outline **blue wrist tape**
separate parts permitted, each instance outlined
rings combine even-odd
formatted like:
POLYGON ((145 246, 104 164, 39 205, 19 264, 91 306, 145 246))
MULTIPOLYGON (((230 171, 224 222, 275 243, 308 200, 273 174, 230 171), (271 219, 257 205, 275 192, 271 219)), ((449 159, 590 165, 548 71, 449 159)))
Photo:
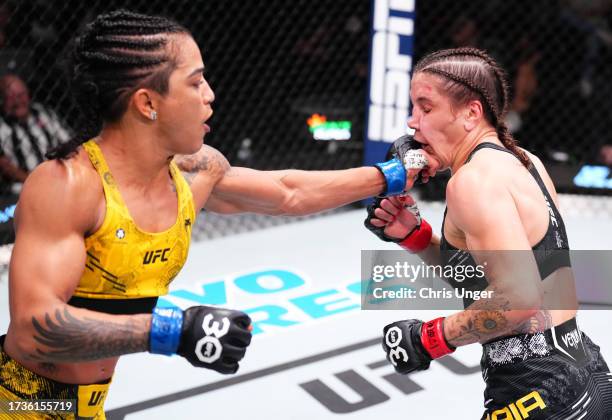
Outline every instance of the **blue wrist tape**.
POLYGON ((403 164, 399 158, 395 158, 386 162, 376 163, 375 166, 381 171, 385 178, 386 182, 386 188, 385 195, 397 195, 404 192, 406 181, 406 171, 403 164))
POLYGON ((180 339, 183 320, 183 311, 177 308, 161 308, 155 307, 152 314, 150 336, 149 351, 152 353, 168 355, 175 354, 178 348, 180 339))

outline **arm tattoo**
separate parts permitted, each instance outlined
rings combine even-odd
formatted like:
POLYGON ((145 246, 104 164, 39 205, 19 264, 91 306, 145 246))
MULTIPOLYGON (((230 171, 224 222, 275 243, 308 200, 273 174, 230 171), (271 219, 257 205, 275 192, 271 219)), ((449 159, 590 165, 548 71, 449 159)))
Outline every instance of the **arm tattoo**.
POLYGON ((494 338, 507 330, 508 321, 503 310, 467 310, 460 314, 458 318, 448 330, 449 332, 447 339, 451 344, 458 346, 458 345, 469 344, 478 341, 488 340, 494 338))
POLYGON ((510 326, 506 316, 507 310, 482 310, 474 311, 470 308, 459 315, 457 322, 453 326, 447 339, 456 345, 468 344, 473 343, 475 339, 480 342, 487 341, 503 335, 531 334, 549 329, 553 326, 552 318, 550 312, 546 310, 541 310, 525 321, 512 329, 508 330, 510 326))
POLYGON ((449 322, 448 327, 445 322, 446 339, 453 345, 458 346, 471 343, 488 341, 492 339, 507 333, 510 326, 507 315, 511 307, 509 300, 498 294, 494 286, 490 286, 486 289, 493 291, 493 297, 488 299, 482 299, 473 303, 469 308, 457 314, 451 319, 446 318, 449 322))
POLYGON ((54 314, 46 313, 44 322, 32 317, 32 323, 35 330, 34 339, 39 345, 36 349, 36 353, 29 355, 31 359, 47 362, 71 362, 95 360, 148 350, 150 320, 145 316, 132 316, 126 321, 103 321, 72 314, 66 307, 62 311, 58 308, 54 314))
POLYGON ((211 168, 215 168, 219 171, 225 175, 234 176, 231 173, 231 166, 226 158, 218 152, 210 156, 210 164, 211 168))
POLYGON ((176 156, 175 159, 176 163, 189 183, 191 184, 196 175, 203 172, 207 172, 210 175, 218 179, 230 172, 231 168, 228 161, 221 153, 214 149, 206 146, 204 146, 200 151, 192 155, 184 155, 176 156))
POLYGON ((48 373, 56 373, 58 369, 56 365, 56 364, 49 362, 42 362, 38 364, 38 365, 40 369, 48 373))
POLYGON ((523 323, 516 327, 516 329, 512 331, 512 334, 532 334, 550 329, 553 326, 552 317, 548 310, 540 310, 535 314, 523 323))
POLYGON ((206 154, 198 153, 194 155, 188 155, 180 156, 180 158, 177 158, 177 163, 180 169, 184 172, 195 173, 208 170, 209 166, 209 158, 206 154))

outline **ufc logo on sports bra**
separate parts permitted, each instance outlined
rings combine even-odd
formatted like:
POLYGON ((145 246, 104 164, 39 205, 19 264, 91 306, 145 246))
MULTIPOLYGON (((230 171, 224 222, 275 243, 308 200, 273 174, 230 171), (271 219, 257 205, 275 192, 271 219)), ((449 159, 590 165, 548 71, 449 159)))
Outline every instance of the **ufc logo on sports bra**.
POLYGON ((546 405, 540 395, 537 391, 533 391, 504 408, 496 410, 491 414, 487 414, 487 420, 521 420, 530 418, 529 412, 537 409, 542 410, 546 408, 546 405))
POLYGON ((167 249, 160 249, 152 251, 147 251, 144 256, 143 263, 143 265, 152 264, 154 264, 158 259, 162 262, 164 262, 168 261, 167 254, 170 250, 170 248, 165 248, 167 249))
POLYGON ((559 227, 558 222, 556 218, 550 203, 548 199, 545 197, 544 196, 547 205, 550 217, 551 224, 555 227, 559 227))

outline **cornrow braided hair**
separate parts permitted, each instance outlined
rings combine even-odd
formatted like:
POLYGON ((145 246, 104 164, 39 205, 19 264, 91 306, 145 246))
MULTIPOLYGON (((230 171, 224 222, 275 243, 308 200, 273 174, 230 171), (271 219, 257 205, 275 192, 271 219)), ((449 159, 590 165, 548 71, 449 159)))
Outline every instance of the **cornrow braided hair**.
POLYGON ((70 73, 71 87, 82 114, 76 137, 52 150, 46 156, 50 159, 66 159, 73 155, 79 146, 99 133, 104 122, 116 122, 125 113, 131 94, 139 88, 146 87, 154 90, 163 95, 168 92, 169 76, 176 67, 175 57, 168 45, 172 34, 190 34, 188 30, 177 23, 164 17, 144 15, 124 10, 118 10, 97 16, 75 40, 71 56, 71 69, 70 73))
POLYGON ((415 66, 414 73, 424 72, 437 75, 449 83, 445 88, 456 103, 465 103, 472 99, 478 99, 482 101, 485 112, 485 116, 495 128, 498 136, 503 145, 519 158, 522 164, 527 168, 531 167, 531 162, 524 151, 520 149, 508 129, 505 120, 509 100, 508 89, 505 72, 494 59, 484 51, 476 48, 456 48, 437 51, 426 56, 415 66))

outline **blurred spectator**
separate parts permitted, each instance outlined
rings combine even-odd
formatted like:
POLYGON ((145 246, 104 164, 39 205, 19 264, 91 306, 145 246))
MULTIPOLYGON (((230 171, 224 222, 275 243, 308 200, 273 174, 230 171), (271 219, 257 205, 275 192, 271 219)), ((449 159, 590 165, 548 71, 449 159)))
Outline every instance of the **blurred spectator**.
POLYGON ((599 155, 600 162, 608 166, 612 167, 612 145, 605 145, 601 147, 600 152, 600 157, 599 155))
POLYGON ((585 98, 591 96, 594 90, 594 83, 593 79, 596 67, 599 63, 601 59, 601 48, 612 48, 612 32, 608 23, 609 15, 612 11, 612 0, 562 0, 563 8, 561 14, 562 20, 581 33, 585 38, 583 47, 584 53, 579 84, 580 93, 585 98))
POLYGON ((537 91, 538 87, 537 64, 541 56, 540 52, 535 49, 530 41, 526 37, 522 37, 517 45, 518 58, 510 87, 511 87, 513 94, 506 120, 509 129, 512 134, 515 134, 521 130, 524 116, 530 108, 532 103, 533 98, 537 91))
POLYGON ((31 102, 29 90, 23 81, 16 75, 9 74, 0 77, 0 174, 3 178, 2 186, 10 188, 12 183, 24 181, 28 173, 44 160, 44 156, 47 151, 59 143, 69 140, 70 133, 54 112, 38 103, 31 102))

